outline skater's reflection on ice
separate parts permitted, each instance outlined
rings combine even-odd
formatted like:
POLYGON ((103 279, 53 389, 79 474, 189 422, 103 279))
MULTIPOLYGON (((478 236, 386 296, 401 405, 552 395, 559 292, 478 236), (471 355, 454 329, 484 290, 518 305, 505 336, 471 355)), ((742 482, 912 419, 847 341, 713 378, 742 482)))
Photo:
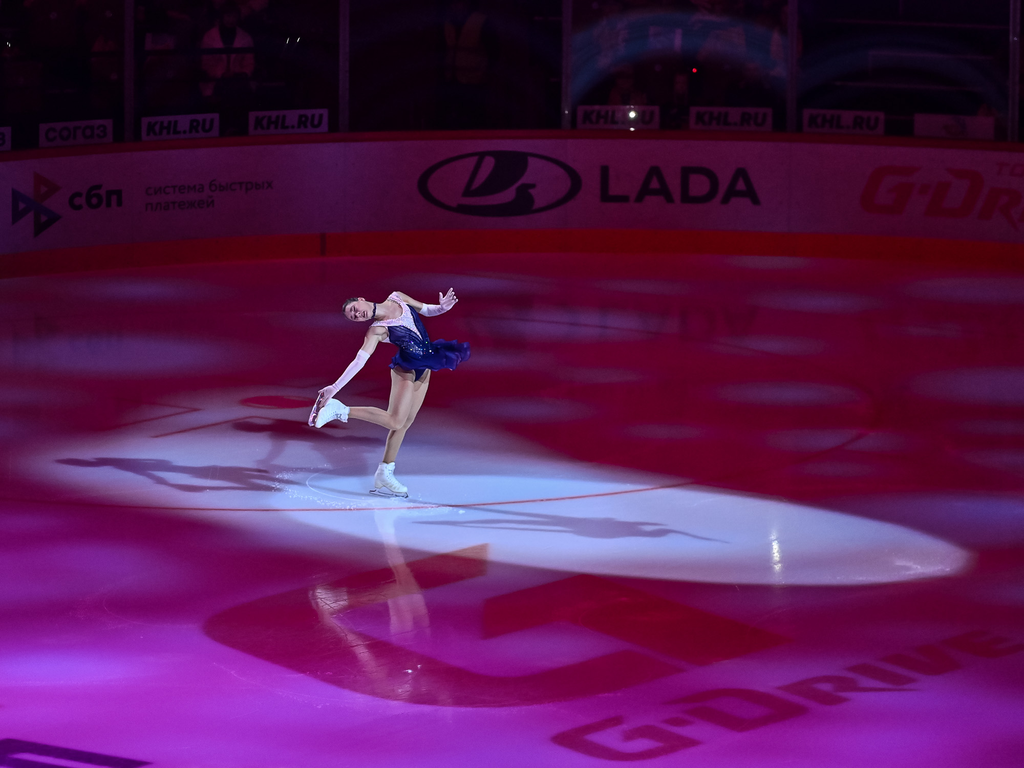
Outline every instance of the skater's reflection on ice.
MULTIPOLYGON (((393 581, 380 588, 379 596, 387 605, 390 621, 390 638, 403 642, 430 639, 430 619, 421 588, 409 567, 397 539, 394 521, 407 513, 400 509, 374 511, 374 518, 388 565, 393 574, 393 581)), ((323 618, 333 626, 344 627, 344 622, 337 619, 347 610, 355 606, 351 605, 347 588, 328 585, 319 585, 314 589, 313 600, 323 618)))
MULTIPOLYGON (((398 646, 408 646, 429 642, 431 638, 430 618, 422 590, 399 545, 395 528, 395 520, 407 513, 399 509, 375 511, 374 518, 393 578, 368 589, 334 584, 319 584, 310 590, 310 601, 320 617, 321 625, 337 636, 351 652, 365 675, 386 698, 402 700, 420 683, 415 676, 419 670, 409 655, 400 651, 398 646), (388 610, 390 643, 378 643, 352 627, 345 615, 348 611, 384 601, 388 610)), ((444 688, 434 685, 434 694, 442 700, 446 697, 444 688)))

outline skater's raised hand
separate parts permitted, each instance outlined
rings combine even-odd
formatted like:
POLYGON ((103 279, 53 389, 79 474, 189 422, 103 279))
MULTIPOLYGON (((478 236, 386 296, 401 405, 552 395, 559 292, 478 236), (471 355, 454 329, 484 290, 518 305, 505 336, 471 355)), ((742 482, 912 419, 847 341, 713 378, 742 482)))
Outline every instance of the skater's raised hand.
POLYGON ((439 303, 435 305, 415 303, 418 305, 418 312, 425 317, 433 317, 444 313, 450 310, 458 301, 453 289, 449 289, 446 295, 439 293, 439 303))
POLYGON ((447 293, 443 295, 439 293, 439 304, 443 311, 445 312, 451 309, 458 301, 453 289, 451 287, 447 293))

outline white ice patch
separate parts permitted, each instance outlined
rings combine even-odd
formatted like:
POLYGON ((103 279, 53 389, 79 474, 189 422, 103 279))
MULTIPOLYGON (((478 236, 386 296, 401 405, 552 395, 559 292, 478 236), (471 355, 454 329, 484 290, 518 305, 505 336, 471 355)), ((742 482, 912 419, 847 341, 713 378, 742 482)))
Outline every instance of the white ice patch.
POLYGON ((881 517, 900 525, 912 527, 963 546, 979 549, 1013 547, 1024 543, 1024 501, 1016 494, 941 491, 934 492, 863 495, 831 500, 829 506, 849 513, 881 517))
POLYGON ((925 534, 902 527, 795 504, 695 487, 652 487, 616 479, 605 481, 571 476, 539 478, 527 476, 402 475, 401 480, 410 487, 410 499, 380 499, 369 494, 367 479, 320 473, 309 477, 304 489, 325 499, 324 508, 314 511, 281 509, 289 517, 309 524, 372 540, 386 538, 401 548, 441 553, 486 542, 494 560, 533 567, 631 577, 719 583, 833 585, 879 583, 953 575, 968 565, 971 557, 964 550, 925 534))

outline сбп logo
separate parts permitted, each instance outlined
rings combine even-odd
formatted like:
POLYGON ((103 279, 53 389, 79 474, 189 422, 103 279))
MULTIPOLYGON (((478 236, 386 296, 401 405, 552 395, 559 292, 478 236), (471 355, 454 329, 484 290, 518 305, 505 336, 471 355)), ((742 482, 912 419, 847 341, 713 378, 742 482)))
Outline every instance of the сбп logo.
POLYGON ((37 237, 61 218, 59 214, 42 204, 60 190, 60 186, 35 172, 33 182, 33 193, 32 197, 12 188, 12 226, 31 213, 34 223, 33 236, 37 237))
POLYGON ((582 186, 581 177, 572 167, 556 159, 533 153, 508 150, 494 150, 464 154, 444 160, 430 167, 418 178, 419 193, 429 202, 448 211, 483 217, 511 217, 547 211, 567 203, 578 194, 582 186))

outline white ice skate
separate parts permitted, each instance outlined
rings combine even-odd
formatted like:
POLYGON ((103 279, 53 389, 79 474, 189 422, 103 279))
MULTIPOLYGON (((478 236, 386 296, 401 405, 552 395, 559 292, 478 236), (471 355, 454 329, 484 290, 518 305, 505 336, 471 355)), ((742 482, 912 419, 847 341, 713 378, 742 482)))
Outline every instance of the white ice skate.
POLYGON ((399 482, 394 475, 395 462, 389 463, 381 463, 376 471, 374 479, 375 488, 370 493, 381 496, 408 498, 408 488, 399 482))
POLYGON ((331 397, 318 411, 315 405, 311 418, 314 422, 315 428, 320 428, 331 421, 337 419, 347 423, 350 408, 331 397))

